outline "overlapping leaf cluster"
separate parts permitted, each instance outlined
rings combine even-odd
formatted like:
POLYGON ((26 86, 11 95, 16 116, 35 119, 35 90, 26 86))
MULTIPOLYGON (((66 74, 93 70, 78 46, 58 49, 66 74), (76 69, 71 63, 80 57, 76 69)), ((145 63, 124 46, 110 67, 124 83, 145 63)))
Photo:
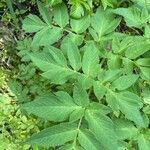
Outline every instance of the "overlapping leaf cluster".
POLYGON ((40 147, 52 147, 67 150, 97 150, 104 149, 108 150, 129 149, 137 147, 141 150, 148 150, 150 146, 149 116, 150 112, 150 24, 150 15, 147 3, 139 1, 134 1, 133 5, 127 8, 122 7, 114 9, 99 7, 93 15, 85 14, 81 19, 74 19, 69 16, 67 6, 63 3, 55 5, 51 10, 45 7, 42 3, 38 2, 38 6, 40 14, 39 18, 37 15, 30 14, 23 22, 23 29, 28 33, 34 33, 31 48, 38 49, 36 52, 28 53, 28 55, 35 66, 37 66, 41 72, 41 76, 53 85, 57 86, 72 85, 68 93, 63 89, 38 96, 31 102, 23 104, 22 108, 28 112, 45 120, 56 124, 34 135, 30 138, 26 140, 25 144, 36 145, 40 147), (124 24, 132 31, 130 35, 125 30, 121 33, 120 28, 124 28, 124 24))
MULTIPOLYGON (((66 0, 65 2, 67 3, 69 8, 70 8, 70 15, 75 18, 80 18, 84 16, 87 12, 91 12, 93 10, 94 6, 99 6, 100 4, 103 5, 103 6, 105 10, 108 6, 112 8, 117 7, 118 3, 118 0, 66 0)), ((63 0, 46 0, 46 5, 54 6, 63 2, 63 0)), ((120 1, 119 3, 121 3, 120 1)))

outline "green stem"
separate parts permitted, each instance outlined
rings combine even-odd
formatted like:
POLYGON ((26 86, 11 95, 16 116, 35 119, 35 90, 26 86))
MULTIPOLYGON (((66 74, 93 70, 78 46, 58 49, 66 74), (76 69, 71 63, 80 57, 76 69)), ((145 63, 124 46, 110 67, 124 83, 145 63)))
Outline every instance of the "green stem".
POLYGON ((80 118, 77 129, 79 130, 82 122, 82 118, 80 118))
POLYGON ((15 25, 17 29, 18 25, 18 24, 16 16, 14 11, 13 6, 12 0, 6 0, 7 6, 8 7, 12 17, 13 21, 13 22, 15 25))
POLYGON ((75 137, 73 144, 74 146, 76 144, 77 136, 78 138, 79 131, 82 121, 83 117, 81 118, 80 119, 78 124, 77 131, 78 131, 75 137))

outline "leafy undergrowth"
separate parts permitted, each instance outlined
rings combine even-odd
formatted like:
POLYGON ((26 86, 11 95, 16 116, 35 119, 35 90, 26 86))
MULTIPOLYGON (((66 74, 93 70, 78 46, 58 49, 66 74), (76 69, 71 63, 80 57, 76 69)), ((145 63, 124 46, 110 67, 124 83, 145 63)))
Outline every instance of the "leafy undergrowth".
MULTIPOLYGON (((9 89, 11 91, 10 98, 5 94, 1 98, 3 103, 1 107, 6 107, 7 113, 2 122, 5 122, 3 126, 4 134, 14 134, 12 137, 16 143, 20 141, 19 145, 25 145, 25 149, 49 149, 72 150, 134 150, 150 150, 150 132, 149 128, 150 102, 150 3, 144 0, 120 1, 115 0, 111 1, 107 0, 97 1, 78 1, 72 0, 68 1, 54 0, 55 1, 48 0, 43 3, 37 1, 37 8, 40 13, 29 14, 23 21, 21 37, 17 42, 16 53, 12 62, 12 76, 8 83, 9 89), (10 107, 14 110, 10 110, 5 106, 11 104, 14 98, 16 103, 10 107), (7 124, 11 125, 11 121, 16 123, 16 126, 12 125, 7 132, 7 124), (15 114, 8 119, 8 115, 15 112, 15 114), (5 98, 7 101, 3 102, 5 98)), ((6 138, 6 143, 10 141, 6 138)))
MULTIPOLYGON (((39 131, 38 126, 35 124, 38 124, 38 121, 37 121, 32 118, 28 118, 20 113, 17 104, 15 104, 16 101, 11 97, 7 94, 2 94, 4 95, 0 95, 0 107, 1 111, 0 116, 0 129, 1 133, 0 138, 0 149, 3 150, 11 150, 15 149, 20 150, 27 150, 31 147, 28 145, 23 146, 19 144, 17 144, 26 138, 32 133, 37 132, 39 131)), ((39 148, 35 147, 34 150, 35 150, 39 148)))

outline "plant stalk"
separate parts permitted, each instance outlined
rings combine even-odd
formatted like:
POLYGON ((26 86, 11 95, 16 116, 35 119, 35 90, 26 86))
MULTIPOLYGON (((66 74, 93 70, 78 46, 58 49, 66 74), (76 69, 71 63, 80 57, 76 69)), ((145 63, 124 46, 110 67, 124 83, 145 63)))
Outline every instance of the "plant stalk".
POLYGON ((12 0, 6 0, 7 7, 9 8, 10 13, 13 20, 13 22, 16 28, 18 27, 18 23, 14 10, 12 0))

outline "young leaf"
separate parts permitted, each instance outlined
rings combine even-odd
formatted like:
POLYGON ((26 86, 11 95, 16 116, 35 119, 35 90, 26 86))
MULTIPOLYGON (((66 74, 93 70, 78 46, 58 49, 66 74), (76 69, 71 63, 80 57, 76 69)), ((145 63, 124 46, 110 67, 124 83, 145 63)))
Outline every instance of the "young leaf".
POLYGON ((105 10, 107 7, 108 6, 113 7, 113 4, 109 1, 111 0, 101 0, 102 4, 105 10))
POLYGON ((73 18, 78 19, 84 16, 84 9, 82 5, 81 3, 80 5, 80 1, 77 2, 73 0, 70 0, 69 3, 72 4, 71 8, 71 12, 70 13, 73 18), (75 2, 75 3, 74 4, 74 2, 75 2))
POLYGON ((88 122, 88 124, 89 128, 104 148, 105 149, 109 150, 116 149, 117 149, 118 145, 117 142, 117 138, 115 132, 113 123, 110 118, 106 116, 101 114, 102 115, 98 114, 98 115, 91 112, 87 110, 86 113, 86 119, 88 122))
POLYGON ((79 19, 71 19, 70 24, 73 31, 79 34, 79 33, 83 33, 85 30, 86 32, 86 30, 90 25, 90 15, 83 15, 85 16, 79 19))
POLYGON ((99 63, 99 57, 98 50, 94 44, 95 43, 90 43, 86 45, 86 50, 83 56, 82 67, 83 72, 87 75, 92 77, 96 77, 98 73, 100 68, 99 63))
POLYGON ((55 7, 54 5, 54 21, 62 28, 66 26, 69 22, 69 17, 66 5, 63 3, 59 4, 58 3, 55 7))
POLYGON ((113 82, 112 83, 112 87, 113 87, 119 90, 124 90, 128 88, 134 84, 139 77, 140 76, 136 75, 132 74, 133 75, 125 75, 120 77, 116 80, 113 82))
POLYGON ((25 141, 24 144, 35 145, 42 147, 48 148, 51 147, 60 146, 66 143, 66 142, 74 140, 75 137, 77 133, 77 126, 76 124, 66 123, 61 123, 63 124, 59 124, 52 127, 50 127, 36 134, 35 134, 25 141))

